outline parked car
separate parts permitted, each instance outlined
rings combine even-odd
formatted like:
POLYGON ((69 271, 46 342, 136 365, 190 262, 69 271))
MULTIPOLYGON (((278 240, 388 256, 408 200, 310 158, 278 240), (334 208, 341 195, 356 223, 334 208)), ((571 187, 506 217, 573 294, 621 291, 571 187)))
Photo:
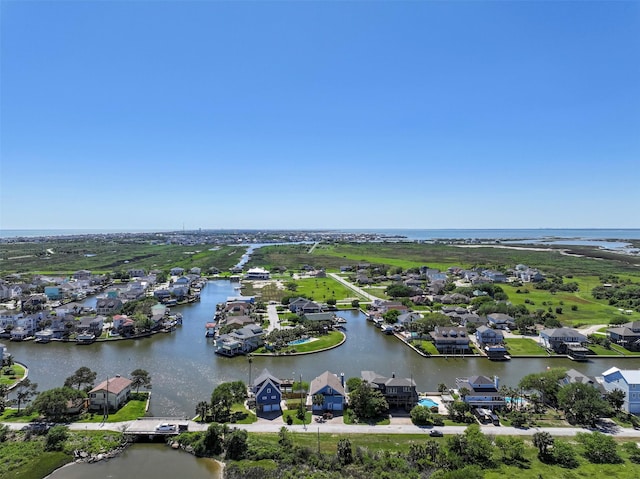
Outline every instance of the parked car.
POLYGON ((175 432, 177 429, 176 425, 172 424, 164 423, 162 423, 157 425, 155 429, 157 433, 158 432, 175 432))
POLYGON ((443 437, 443 433, 439 430, 434 429, 430 431, 429 434, 432 437, 443 437))

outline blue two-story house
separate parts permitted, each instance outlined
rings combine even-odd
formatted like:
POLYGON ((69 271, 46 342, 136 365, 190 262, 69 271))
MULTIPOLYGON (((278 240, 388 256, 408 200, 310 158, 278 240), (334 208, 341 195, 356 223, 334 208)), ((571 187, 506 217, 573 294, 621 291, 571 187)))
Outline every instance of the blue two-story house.
POLYGON ((328 411, 343 411, 346 397, 346 393, 344 385, 344 377, 342 374, 340 377, 328 371, 326 371, 311 381, 309 392, 309 398, 311 402, 312 412, 321 413, 328 411), (316 404, 313 398, 318 395, 322 395, 323 399, 322 404, 316 404))
POLYGON ((625 394, 625 399, 622 409, 629 413, 636 414, 640 413, 640 370, 620 370, 614 366, 603 373, 603 384, 606 391, 610 392, 616 389, 622 390, 625 394))
POLYGON ((253 382, 252 387, 252 391, 255 397, 256 403, 256 412, 269 412, 278 411, 282 410, 280 405, 282 397, 281 388, 281 381, 273 375, 265 368, 262 372, 253 382))

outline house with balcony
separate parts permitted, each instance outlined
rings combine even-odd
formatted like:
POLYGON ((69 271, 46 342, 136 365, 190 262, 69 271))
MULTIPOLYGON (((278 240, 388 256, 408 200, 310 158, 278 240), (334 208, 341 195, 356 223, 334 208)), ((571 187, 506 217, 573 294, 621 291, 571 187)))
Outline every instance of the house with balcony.
POLYGON ((311 403, 312 412, 318 413, 342 411, 346 401, 346 394, 343 374, 339 376, 328 371, 326 371, 311 381, 309 389, 309 395, 307 401, 311 403), (313 398, 318 395, 322 395, 323 400, 322 404, 316 404, 313 398))
POLYGON ((118 375, 102 382, 89 391, 88 397, 89 401, 89 409, 95 411, 117 411, 127 402, 130 396, 132 381, 129 379, 118 375))
POLYGON ((487 315, 487 321, 489 326, 498 329, 504 330, 511 329, 515 328, 515 322, 514 318, 506 314, 502 313, 491 313, 487 315))
POLYGON ((247 280, 268 280, 270 277, 270 273, 266 269, 258 267, 250 268, 246 273, 244 278, 247 280))
POLYGON ((492 378, 481 375, 477 375, 466 378, 457 378, 455 383, 462 397, 461 390, 466 393, 462 399, 465 403, 469 404, 472 408, 482 408, 492 410, 501 408, 506 405, 506 400, 504 394, 500 393, 499 388, 499 379, 496 375, 492 378))
POLYGON ((622 390, 625 394, 625 399, 622 409, 627 412, 633 414, 640 414, 640 370, 621 370, 616 367, 612 367, 604 372, 602 376, 603 381, 603 385, 606 391, 610 392, 616 389, 622 390))
POLYGON ((429 333, 437 350, 442 354, 467 354, 471 352, 470 343, 466 328, 462 327, 444 326, 436 326, 434 330, 429 333))
POLYGON ((121 312, 123 307, 123 303, 120 299, 114 298, 102 298, 97 300, 96 305, 96 310, 97 314, 105 316, 112 316, 117 314, 121 312))
POLYGON ((214 342, 215 352, 225 356, 234 356, 249 353, 264 345, 264 339, 265 333, 263 329, 256 324, 250 324, 231 332, 220 336, 214 342))
POLYGON ((640 321, 633 321, 621 325, 617 327, 607 329, 606 333, 610 341, 623 347, 631 351, 640 351, 640 321))
POLYGON ((281 410, 281 406, 280 404, 282 399, 281 384, 281 380, 274 376, 265 368, 259 376, 252 382, 252 392, 255 398, 257 412, 272 412, 281 410))
POLYGON ((585 359, 589 351, 584 345, 587 341, 587 337, 572 328, 562 327, 542 330, 539 334, 539 341, 542 346, 559 354, 567 354, 573 359, 585 359))
POLYGON ((411 378, 396 377, 395 372, 389 377, 379 374, 373 371, 361 371, 361 378, 380 391, 387 401, 390 407, 401 407, 409 410, 415 406, 418 400, 418 395, 415 381, 411 378))

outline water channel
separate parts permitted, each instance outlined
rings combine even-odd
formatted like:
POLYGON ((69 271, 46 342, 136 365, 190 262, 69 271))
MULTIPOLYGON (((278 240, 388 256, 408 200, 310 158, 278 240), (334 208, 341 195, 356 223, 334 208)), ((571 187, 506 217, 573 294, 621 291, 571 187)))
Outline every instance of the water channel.
POLYGON ((161 479, 174 479, 178 477, 193 479, 221 479, 221 464, 213 460, 204 458, 196 458, 192 455, 182 451, 175 451, 162 444, 137 444, 125 450, 118 458, 89 464, 85 463, 75 464, 59 469, 49 476, 48 479, 84 479, 88 477, 119 479, 128 479, 133 477, 161 479))
POLYGON ((184 318, 182 327, 170 334, 160 334, 141 340, 129 340, 80 346, 70 343, 37 344, 33 342, 7 343, 8 348, 16 360, 28 366, 31 380, 37 383, 39 391, 61 386, 66 378, 81 366, 87 366, 98 373, 98 380, 118 374, 126 376, 139 367, 149 371, 153 383, 151 413, 156 416, 176 416, 191 417, 195 415, 195 405, 202 400, 208 401, 214 388, 220 383, 233 380, 249 382, 250 374, 255 378, 265 367, 280 378, 302 377, 307 382, 327 370, 337 373, 344 372, 346 377, 359 376, 362 370, 372 370, 384 375, 395 373, 399 376, 414 378, 420 391, 434 391, 440 383, 455 386, 455 378, 479 374, 499 377, 501 384, 515 386, 522 376, 551 367, 574 368, 588 375, 597 376, 610 367, 640 368, 640 359, 606 358, 579 363, 564 359, 537 358, 519 359, 503 362, 492 362, 484 358, 423 358, 393 336, 384 335, 357 310, 340 313, 347 319, 347 340, 341 347, 317 354, 283 357, 254 357, 251 367, 246 357, 225 358, 216 355, 211 339, 205 338, 205 323, 211 320, 217 304, 238 293, 230 282, 223 280, 209 281, 202 291, 200 302, 173 308, 173 312, 181 312, 184 318))

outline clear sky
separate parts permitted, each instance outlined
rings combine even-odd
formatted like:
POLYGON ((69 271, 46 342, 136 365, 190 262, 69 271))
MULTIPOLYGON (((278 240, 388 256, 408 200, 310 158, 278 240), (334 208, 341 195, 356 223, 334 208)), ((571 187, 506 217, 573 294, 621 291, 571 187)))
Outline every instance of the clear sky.
POLYGON ((608 1, 337 2, 31 1, 1 0, 1 130, 0 229, 88 228, 143 229, 249 228, 415 228, 640 227, 640 2, 608 1))

